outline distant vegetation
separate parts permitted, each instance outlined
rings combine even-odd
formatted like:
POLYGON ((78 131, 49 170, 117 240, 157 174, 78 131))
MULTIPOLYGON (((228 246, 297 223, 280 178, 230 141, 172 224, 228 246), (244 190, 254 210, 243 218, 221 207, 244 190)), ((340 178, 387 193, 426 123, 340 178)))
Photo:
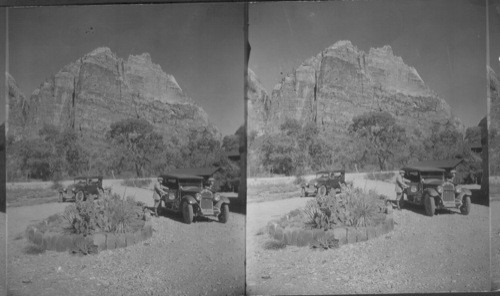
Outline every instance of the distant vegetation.
POLYGON ((349 171, 379 171, 394 170, 406 165, 425 160, 438 159, 463 158, 464 162, 458 174, 464 176, 470 171, 476 171, 481 169, 481 156, 471 151, 471 145, 476 142, 481 142, 481 129, 477 127, 468 128, 464 136, 450 123, 442 125, 437 124, 431 129, 429 137, 422 137, 423 133, 418 131, 410 133, 403 127, 398 125, 394 117, 388 112, 376 112, 368 112, 353 118, 346 135, 327 137, 320 133, 316 125, 312 123, 303 124, 297 120, 287 119, 281 126, 277 133, 258 137, 254 134, 250 134, 248 138, 249 152, 248 169, 250 177, 275 175, 298 176, 324 169, 343 168, 349 171))
POLYGON ((52 125, 45 125, 40 131, 37 138, 16 140, 12 135, 8 137, 7 154, 7 181, 14 181, 34 179, 43 180, 58 180, 79 175, 101 175, 111 177, 149 177, 164 173, 171 169, 191 167, 218 166, 222 168, 219 178, 220 185, 229 180, 240 177, 239 163, 228 160, 227 152, 238 150, 245 132, 243 126, 239 128, 235 135, 227 136, 220 141, 207 131, 191 130, 186 143, 181 145, 179 140, 174 138, 166 143, 161 134, 155 131, 153 125, 143 119, 132 118, 119 121, 111 124, 105 138, 105 146, 90 145, 88 140, 81 137, 73 130, 60 130, 52 125))

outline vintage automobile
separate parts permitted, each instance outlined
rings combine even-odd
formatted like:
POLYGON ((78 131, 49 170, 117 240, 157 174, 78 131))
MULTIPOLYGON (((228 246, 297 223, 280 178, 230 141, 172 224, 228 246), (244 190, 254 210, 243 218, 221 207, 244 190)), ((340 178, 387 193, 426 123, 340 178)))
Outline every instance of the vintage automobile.
POLYGON ((94 195, 97 197, 101 196, 105 191, 102 185, 102 176, 83 176, 81 177, 77 177, 74 179, 74 183, 67 187, 63 188, 59 191, 60 195, 59 202, 65 202, 66 200, 85 201, 89 195, 94 195))
POLYGON ((167 210, 182 214, 184 222, 188 224, 192 223, 194 217, 209 216, 216 216, 221 223, 227 223, 229 216, 229 199, 217 193, 213 193, 210 189, 204 187, 204 178, 199 176, 182 174, 166 174, 161 176, 163 180, 163 185, 168 187, 168 192, 161 197, 160 210, 167 210))
POLYGON ((341 192, 341 184, 346 184, 345 179, 345 170, 331 170, 327 171, 320 171, 316 173, 316 178, 308 182, 301 185, 301 196, 306 197, 310 195, 324 196, 328 194, 332 189, 337 192, 341 192))
POLYGON ((436 209, 450 209, 454 208, 459 209, 462 214, 469 215, 471 208, 471 191, 453 183, 453 181, 449 180, 445 170, 440 168, 426 167, 404 167, 404 177, 410 181, 409 185, 404 191, 406 198, 402 203, 406 203, 413 204, 425 207, 425 211, 428 216, 434 216, 436 209))

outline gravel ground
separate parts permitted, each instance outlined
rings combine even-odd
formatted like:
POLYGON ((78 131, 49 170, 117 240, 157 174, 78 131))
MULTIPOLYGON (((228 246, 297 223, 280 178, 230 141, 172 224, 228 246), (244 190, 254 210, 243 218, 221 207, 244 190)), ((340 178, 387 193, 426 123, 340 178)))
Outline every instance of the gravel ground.
POLYGON ((7 227, 6 222, 6 214, 1 212, 0 213, 0 268, 0 295, 6 295, 7 293, 6 287, 7 287, 6 269, 7 261, 6 234, 7 233, 6 228, 7 227))
MULTIPOLYGON (((27 207, 9 208, 8 245, 9 254, 8 295, 15 295, 240 295, 244 293, 245 281, 245 215, 232 212, 228 224, 222 224, 207 218, 190 225, 183 224, 178 216, 170 214, 164 217, 153 218, 154 233, 152 238, 136 245, 121 249, 101 252, 93 256, 75 256, 65 252, 61 253, 50 251, 40 254, 29 254, 26 239, 20 235, 28 224, 62 210, 66 204, 54 203, 27 207)), ((152 191, 132 188, 126 191, 135 194, 137 199, 152 203, 152 191)))
POLYGON ((496 290, 500 288, 500 184, 494 184, 494 185, 490 183, 490 205, 491 213, 490 211, 491 221, 491 264, 492 288, 496 290))
MULTIPOLYGON (((314 251, 310 249, 290 246, 280 250, 264 250, 263 245, 270 238, 265 234, 260 234, 259 229, 269 221, 287 212, 294 206, 305 204, 307 199, 292 198, 285 200, 248 204, 247 233, 247 293, 264 295, 275 294, 324 294, 379 293, 404 293, 490 291, 490 264, 488 231, 489 227, 489 207, 473 204, 471 215, 464 216, 455 212, 443 212, 431 218, 423 215, 423 209, 410 207, 401 211, 395 211, 395 231, 369 241, 344 246, 340 248, 326 251, 314 251), (288 208, 282 207, 287 203, 292 203, 288 208), (259 209, 264 211, 259 214, 259 209)), ((394 185, 381 182, 377 188, 380 193, 393 192, 394 185)), ((371 187, 376 181, 367 182, 359 180, 371 187)))

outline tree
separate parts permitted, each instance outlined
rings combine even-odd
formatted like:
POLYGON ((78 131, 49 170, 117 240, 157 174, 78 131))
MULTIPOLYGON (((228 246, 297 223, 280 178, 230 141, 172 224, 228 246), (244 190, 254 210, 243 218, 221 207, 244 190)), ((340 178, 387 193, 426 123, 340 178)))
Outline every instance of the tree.
POLYGON ((220 141, 216 139, 212 133, 208 129, 204 129, 201 131, 195 129, 191 129, 188 138, 188 143, 181 148, 181 152, 182 158, 184 162, 183 166, 199 167, 206 166, 210 166, 218 162, 221 151, 221 146, 220 141))
POLYGON ((360 144, 356 148, 361 152, 362 158, 367 159, 374 157, 377 161, 380 170, 386 170, 390 161, 398 154, 397 151, 403 149, 406 144, 406 132, 404 128, 397 124, 395 119, 389 112, 383 111, 372 111, 360 115, 353 118, 353 122, 349 128, 349 132, 354 135, 360 144))
POLYGON ((138 178, 144 176, 145 170, 151 165, 154 160, 156 155, 161 152, 163 139, 161 135, 154 131, 154 127, 144 119, 132 118, 121 120, 110 125, 110 130, 106 137, 114 149, 115 159, 114 165, 120 169, 124 167, 132 166, 138 178))

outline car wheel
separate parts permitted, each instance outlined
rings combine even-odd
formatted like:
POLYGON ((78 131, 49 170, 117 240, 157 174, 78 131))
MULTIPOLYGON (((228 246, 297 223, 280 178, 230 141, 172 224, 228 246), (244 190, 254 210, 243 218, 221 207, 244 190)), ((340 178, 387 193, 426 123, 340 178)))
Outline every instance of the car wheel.
POLYGON ((307 197, 308 195, 308 194, 305 189, 304 186, 301 190, 301 197, 307 197))
POLYGON ((229 205, 227 204, 223 204, 221 208, 221 213, 219 215, 219 222, 223 223, 227 223, 229 216, 229 205))
POLYGON ((187 202, 184 202, 182 206, 182 213, 183 219, 186 224, 191 224, 193 220, 194 215, 193 212, 193 206, 187 202))
POLYGON ((84 201, 85 197, 83 192, 81 191, 80 191, 76 193, 75 198, 76 201, 84 201))
POLYGON ((465 196, 463 202, 462 206, 460 208, 461 213, 464 215, 468 215, 470 212, 471 204, 471 200, 470 196, 465 196))
POLYGON ((434 198, 428 195, 425 196, 425 202, 424 200, 425 206, 425 210, 427 215, 431 217, 434 215, 436 209, 435 205, 435 201, 434 198))
POLYGON ((327 194, 327 190, 325 186, 324 185, 322 186, 318 189, 318 196, 325 196, 327 194))

